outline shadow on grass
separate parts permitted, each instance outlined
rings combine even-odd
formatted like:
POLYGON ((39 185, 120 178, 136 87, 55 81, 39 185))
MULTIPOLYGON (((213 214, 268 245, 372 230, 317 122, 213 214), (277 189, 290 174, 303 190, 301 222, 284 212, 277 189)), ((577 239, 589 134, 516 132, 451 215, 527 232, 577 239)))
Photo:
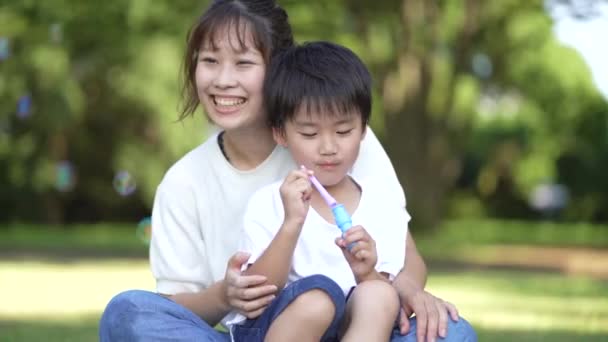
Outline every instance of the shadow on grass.
MULTIPOLYGON (((98 323, 96 319, 91 318, 84 321, 70 322, 19 321, 0 321, 0 331, 2 331, 3 341, 13 341, 15 342, 30 341, 66 342, 75 341, 98 341, 98 323)), ((608 334, 604 333, 578 333, 570 331, 560 331, 556 330, 544 331, 491 329, 486 328, 482 329, 476 329, 480 341, 506 342, 519 341, 517 342, 546 341, 556 342, 565 341, 576 341, 599 342, 608 340, 608 334)))
POLYGON ((63 321, 59 322, 36 320, 10 321, 0 320, 0 329, 2 337, 0 340, 13 342, 32 341, 63 342, 77 342, 98 341, 98 322, 97 318, 88 318, 85 320, 79 320, 72 322, 67 322, 63 321))

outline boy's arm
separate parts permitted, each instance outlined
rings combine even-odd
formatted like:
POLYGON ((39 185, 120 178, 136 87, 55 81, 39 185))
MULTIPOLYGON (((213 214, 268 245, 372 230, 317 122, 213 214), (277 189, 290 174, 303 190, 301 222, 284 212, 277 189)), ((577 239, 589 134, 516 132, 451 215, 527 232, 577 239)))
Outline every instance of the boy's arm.
POLYGON ((299 222, 285 221, 268 246, 261 255, 244 273, 247 275, 253 274, 267 276, 267 284, 271 284, 276 285, 278 289, 282 289, 285 285, 292 263, 293 254, 303 225, 299 222))

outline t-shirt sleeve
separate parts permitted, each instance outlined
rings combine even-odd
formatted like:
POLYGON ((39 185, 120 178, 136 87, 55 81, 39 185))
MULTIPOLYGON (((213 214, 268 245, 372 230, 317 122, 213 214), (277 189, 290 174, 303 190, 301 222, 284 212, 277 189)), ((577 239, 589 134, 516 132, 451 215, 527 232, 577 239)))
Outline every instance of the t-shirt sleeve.
POLYGON ((278 187, 271 185, 258 190, 249 200, 243 219, 243 236, 240 241, 239 249, 251 254, 250 258, 247 264, 253 264, 263 253, 269 245, 276 234, 282 223, 283 215, 282 203, 278 191, 278 187))
POLYGON ((378 227, 379 233, 377 234, 376 243, 378 258, 376 269, 379 272, 384 272, 388 274, 391 282, 404 266, 406 250, 406 241, 408 228, 408 224, 410 220, 410 216, 406 210, 397 205, 388 206, 389 204, 384 202, 383 208, 377 210, 382 210, 384 214, 383 225, 378 227))
POLYGON ((383 191, 387 197, 394 198, 404 208, 406 203, 404 192, 389 158, 384 149, 370 127, 367 127, 366 135, 361 144, 359 155, 353 167, 352 172, 353 176, 357 179, 366 179, 370 181, 383 191))
POLYGON ((150 260, 152 272, 156 280, 157 292, 164 294, 173 294, 187 292, 196 292, 210 285, 211 277, 206 266, 207 256, 205 252, 204 243, 196 208, 196 199, 193 191, 193 187, 178 179, 174 173, 165 177, 157 189, 152 212, 152 237, 150 245, 150 260))

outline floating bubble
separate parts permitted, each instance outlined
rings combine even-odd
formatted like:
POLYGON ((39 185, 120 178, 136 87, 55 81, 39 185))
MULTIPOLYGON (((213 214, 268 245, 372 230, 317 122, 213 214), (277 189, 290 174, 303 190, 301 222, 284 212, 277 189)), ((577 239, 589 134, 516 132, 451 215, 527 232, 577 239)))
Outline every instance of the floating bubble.
POLYGON ((152 230, 152 222, 151 217, 146 217, 139 221, 136 231, 136 237, 141 241, 147 245, 149 244, 151 240, 152 230))
POLYGON ((63 39, 63 29, 62 25, 58 23, 53 23, 49 28, 49 35, 51 42, 56 43, 60 43, 63 39))
POLYGON ((8 38, 4 37, 0 37, 0 61, 2 61, 7 60, 10 56, 10 42, 8 38))
POLYGON ((540 212, 548 214, 554 213, 564 208, 568 204, 569 198, 568 190, 564 185, 558 184, 540 184, 534 188, 529 200, 531 207, 540 212))
POLYGON ((24 95, 19 98, 17 105, 17 117, 21 119, 25 119, 31 115, 31 97, 28 95, 24 95))
POLYGON ((69 161, 61 161, 57 163, 55 173, 55 187, 58 191, 63 192, 67 192, 71 191, 74 187, 76 182, 74 169, 72 165, 69 161))
POLYGON ((116 191, 122 196, 128 196, 132 194, 136 189, 136 183, 134 177, 127 171, 122 170, 118 172, 115 176, 113 182, 113 186, 116 191))
POLYGON ((486 54, 482 53, 476 53, 472 59, 472 69, 475 74, 479 77, 483 79, 490 78, 493 72, 493 67, 492 62, 486 54))

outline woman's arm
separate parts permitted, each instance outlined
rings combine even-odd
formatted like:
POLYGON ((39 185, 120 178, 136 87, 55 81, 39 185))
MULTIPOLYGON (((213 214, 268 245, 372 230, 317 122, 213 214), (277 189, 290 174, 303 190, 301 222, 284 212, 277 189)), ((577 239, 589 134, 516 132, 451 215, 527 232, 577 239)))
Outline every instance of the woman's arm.
MULTIPOLYGON (((404 334, 409 331, 409 317, 415 312, 417 319, 417 335, 419 341, 423 341, 427 337, 446 336, 448 313, 454 320, 458 320, 458 312, 452 304, 434 296, 424 290, 427 273, 426 265, 418 252, 412 237, 408 232, 406 240, 406 254, 404 267, 393 282, 400 296, 402 307, 400 326, 401 333, 404 334)), ((364 177, 372 180, 379 187, 385 191, 387 200, 397 201, 405 209, 405 196, 389 158, 371 129, 368 127, 366 136, 362 144, 359 156, 353 170, 354 176, 364 177)))
POLYGON ((406 239, 406 256, 403 270, 398 274, 394 281, 394 283, 403 295, 405 296, 425 288, 427 277, 427 270, 426 265, 420 254, 418 252, 414 241, 409 231, 408 231, 406 239))

